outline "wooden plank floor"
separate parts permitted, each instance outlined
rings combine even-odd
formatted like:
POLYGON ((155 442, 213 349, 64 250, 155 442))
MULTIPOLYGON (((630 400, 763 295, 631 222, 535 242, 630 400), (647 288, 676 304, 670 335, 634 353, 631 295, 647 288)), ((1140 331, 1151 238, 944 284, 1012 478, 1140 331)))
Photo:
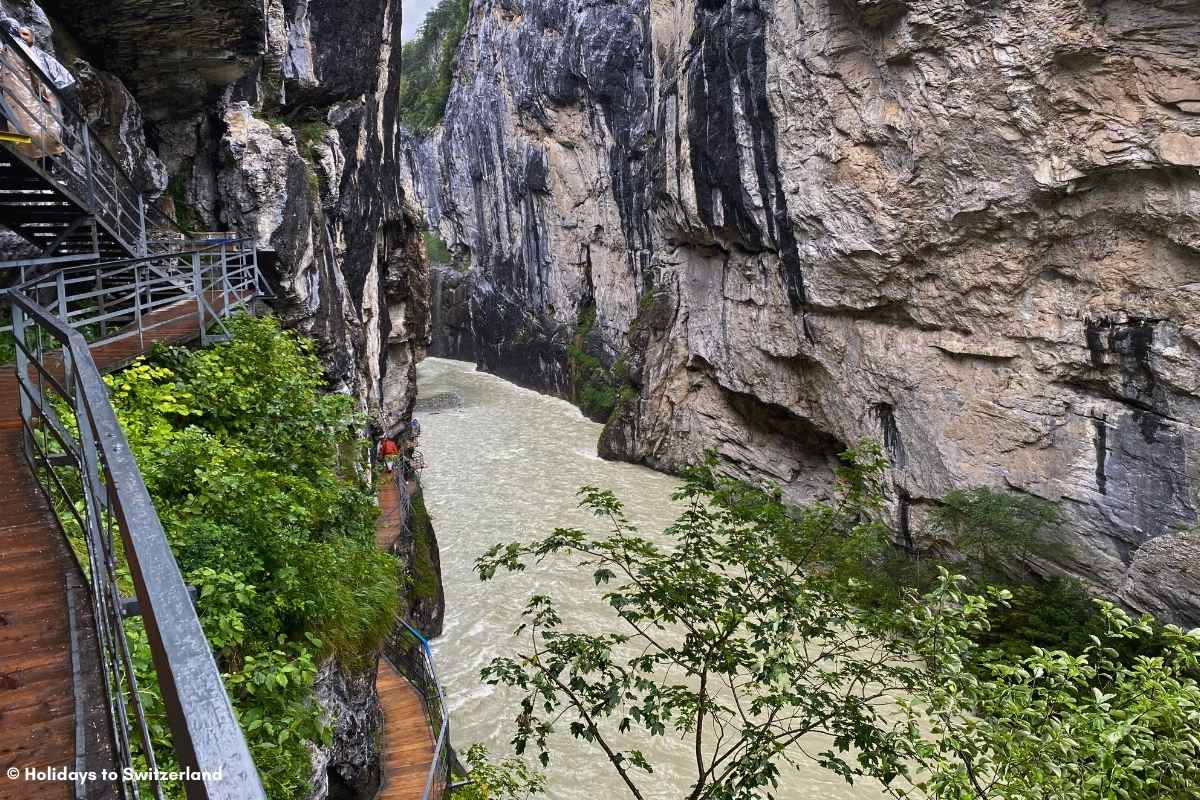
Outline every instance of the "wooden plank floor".
POLYGON ((3 800, 66 799, 72 784, 10 780, 5 775, 10 767, 75 767, 75 715, 65 574, 70 566, 63 557, 56 520, 25 463, 17 429, 0 430, 0 669, 0 796, 3 800))
POLYGON ((432 765, 434 744, 421 698, 408 681, 396 671, 387 659, 380 658, 377 685, 384 713, 383 751, 381 755, 382 781, 377 800, 420 800, 432 765))
MULTIPOLYGON (((382 782, 376 800, 420 800, 433 762, 434 741, 421 697, 406 679, 400 675, 386 658, 380 658, 377 676, 377 687, 383 708, 384 722, 383 750, 381 754, 382 782)), ((400 493, 391 475, 386 473, 380 483, 379 496, 380 512, 376 525, 376 540, 380 547, 388 548, 399 533, 404 514, 400 506, 400 493)))
MULTIPOLYGON (((0 375, 0 800, 63 800, 71 794, 72 783, 11 781, 5 776, 8 768, 49 767, 75 768, 76 728, 67 581, 78 570, 65 547, 58 523, 29 469, 22 450, 16 374, 10 365, 0 375)), ((95 345, 91 350, 101 371, 116 368, 146 350, 156 341, 182 343, 196 339, 200 333, 195 301, 161 309, 145 318, 144 325, 163 324, 143 336, 128 332, 95 345)), ((92 709, 103 692, 97 668, 83 672, 84 704, 92 709)), ((87 720, 84 731, 90 740, 97 730, 96 720, 87 720)), ((215 294, 212 301, 220 305, 220 296, 215 294)))
MULTIPOLYGON (((402 508, 402 498, 393 473, 384 473, 379 485, 378 498, 380 513, 376 526, 376 543, 381 549, 389 550, 401 532, 406 511, 402 508)), ((416 490, 416 483, 409 479, 406 486, 410 498, 416 490)))

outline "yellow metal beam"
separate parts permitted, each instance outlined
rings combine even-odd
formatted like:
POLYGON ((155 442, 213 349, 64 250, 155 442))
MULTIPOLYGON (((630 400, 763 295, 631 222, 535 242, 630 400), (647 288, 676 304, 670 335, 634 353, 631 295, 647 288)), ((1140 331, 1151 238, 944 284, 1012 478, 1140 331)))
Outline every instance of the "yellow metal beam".
POLYGON ((0 142, 16 144, 32 144, 32 137, 28 135, 4 131, 0 131, 0 142))

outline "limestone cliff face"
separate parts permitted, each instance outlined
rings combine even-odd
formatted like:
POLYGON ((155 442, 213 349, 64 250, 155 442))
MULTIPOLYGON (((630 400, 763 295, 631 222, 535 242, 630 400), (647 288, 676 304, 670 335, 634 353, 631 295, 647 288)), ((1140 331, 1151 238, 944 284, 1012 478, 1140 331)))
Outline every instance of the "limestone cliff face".
POLYGON ((186 224, 198 230, 238 230, 257 238, 265 271, 278 297, 275 308, 289 325, 317 339, 328 375, 336 389, 353 395, 388 430, 408 414, 415 396, 415 364, 427 342, 427 279, 416 221, 400 184, 394 95, 399 77, 400 0, 254 0, 175 5, 139 0, 102 0, 81 5, 67 0, 45 1, 62 54, 80 78, 82 106, 139 183, 155 195, 186 224))
POLYGON ((1069 520, 1062 554, 1034 569, 1072 573, 1134 607, 1192 624, 1200 622, 1200 551, 1195 493, 1200 483, 1200 30, 1200 7, 1180 0, 1025 0, 989 5, 942 0, 683 0, 476 0, 461 48, 445 123, 430 140, 409 143, 406 177, 444 239, 471 259, 469 275, 450 275, 435 313, 434 352, 469 352, 486 368, 548 391, 571 393, 568 346, 579 340, 580 319, 595 309, 589 350, 628 385, 600 443, 603 453, 673 470, 713 446, 734 474, 777 482, 795 499, 823 495, 837 451, 865 436, 885 442, 892 458, 892 514, 917 526, 925 509, 952 488, 985 485, 1060 500, 1069 520))

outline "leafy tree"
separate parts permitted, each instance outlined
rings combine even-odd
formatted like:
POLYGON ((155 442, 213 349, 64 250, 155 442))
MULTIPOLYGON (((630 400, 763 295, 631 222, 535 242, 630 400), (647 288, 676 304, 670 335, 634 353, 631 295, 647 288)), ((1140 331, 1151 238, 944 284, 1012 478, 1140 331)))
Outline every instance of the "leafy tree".
POLYGON ((617 618, 616 631, 589 633, 566 628, 551 597, 539 594, 529 600, 519 632, 527 643, 519 656, 496 658, 482 673, 487 682, 517 687, 524 693, 514 743, 518 754, 534 744, 543 763, 550 761, 549 736, 561 717, 573 736, 597 745, 634 797, 645 797, 644 774, 653 768, 626 735, 687 737, 695 752, 690 798, 745 798, 757 796, 778 784, 781 768, 806 758, 798 743, 808 733, 828 735, 830 746, 814 758, 848 779, 863 775, 894 777, 904 769, 886 719, 891 694, 911 688, 920 674, 907 641, 894 635, 891 617, 858 610, 841 595, 806 579, 820 551, 842 552, 877 537, 878 527, 866 520, 883 467, 876 447, 846 453, 839 503, 815 506, 798 516, 789 513, 777 496, 719 476, 711 463, 688 471, 677 495, 688 507, 666 533, 670 544, 659 545, 637 535, 612 493, 585 486, 582 505, 608 522, 612 532, 596 538, 578 529, 560 529, 536 543, 496 546, 478 561, 478 572, 487 581, 499 570, 522 570, 528 561, 566 553, 590 571, 617 618))
POLYGON ((426 132, 442 121, 453 80, 455 55, 467 22, 470 4, 469 0, 441 0, 428 13, 415 38, 403 45, 401 53, 402 77, 399 95, 399 105, 401 118, 405 125, 415 132, 426 132))
POLYGON ((989 604, 963 594, 960 578, 952 579, 944 572, 938 587, 912 616, 914 641, 918 641, 930 675, 906 705, 910 722, 906 739, 920 795, 896 789, 895 796, 987 800, 1183 800, 1200 796, 1200 685, 1195 681, 1200 665, 1200 629, 1185 633, 1175 626, 1155 627, 1148 616, 1137 620, 1106 602, 1097 603, 1106 628, 1079 654, 1035 648, 1030 656, 1013 660, 986 660, 982 671, 969 666, 981 656, 970 630, 985 625, 989 604), (1120 651, 1154 636, 1163 641, 1158 655, 1123 659, 1120 651), (943 608, 960 609, 966 613, 942 613, 943 608))
POLYGON ((592 487, 581 489, 582 505, 607 522, 609 533, 597 536, 569 527, 533 543, 495 546, 476 563, 482 580, 549 558, 567 556, 592 572, 598 590, 616 615, 611 630, 579 632, 563 622, 551 597, 535 593, 525 607, 519 654, 495 658, 483 671, 484 679, 522 692, 513 745, 519 755, 532 746, 544 765, 551 757, 551 734, 562 724, 572 736, 595 745, 633 797, 642 798, 653 766, 637 745, 649 736, 683 736, 695 751, 688 800, 772 797, 785 768, 809 758, 851 781, 869 775, 897 798, 1016 800, 1194 797, 1200 786, 1200 698, 1195 680, 1200 634, 1168 629, 1164 654, 1124 663, 1114 645, 1146 638, 1151 630, 1148 620, 1133 621, 1107 604, 1098 607, 1107 627, 1080 656, 1037 648, 1027 658, 999 660, 976 639, 989 628, 989 615, 1012 599, 1005 589, 970 595, 964 578, 941 571, 930 592, 884 608, 863 607, 839 565, 860 564, 888 533, 871 520, 881 501, 882 458, 877 447, 867 444, 844 454, 837 501, 788 510, 778 495, 717 475, 712 461, 686 472, 677 497, 687 505, 660 545, 638 535, 612 493, 592 487), (819 753, 804 751, 799 740, 807 734, 823 734, 829 745, 819 753))
POLYGON ((1045 536, 1061 519, 1057 505, 1040 498, 1028 495, 997 491, 986 487, 977 487, 969 490, 953 490, 944 497, 942 503, 931 512, 932 531, 948 536, 955 549, 986 575, 997 575, 1004 563, 1014 558, 1026 558, 1034 554, 1044 554, 1047 548, 1045 536))
POLYGON ((533 770, 520 758, 509 757, 496 761, 490 760, 487 748, 478 742, 468 749, 464 757, 469 782, 452 792, 453 800, 520 800, 545 793, 545 777, 533 770))

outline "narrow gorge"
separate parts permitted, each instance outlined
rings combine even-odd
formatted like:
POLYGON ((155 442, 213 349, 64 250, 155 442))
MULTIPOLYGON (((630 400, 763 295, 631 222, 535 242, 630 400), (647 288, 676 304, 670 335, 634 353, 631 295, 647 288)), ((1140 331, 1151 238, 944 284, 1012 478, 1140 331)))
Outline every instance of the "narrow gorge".
POLYGON ((1200 793, 1200 426, 1200 0, 0 0, 0 392, 10 407, 0 417, 0 763, 0 800, 212 797, 233 800, 505 800, 609 798, 868 798, 924 796, 937 800, 1189 800, 1200 793), (35 777, 44 760, 75 766, 232 764, 231 776, 35 777))
POLYGON ((981 486, 1058 501, 1067 518, 1054 553, 1012 568, 1080 577, 1093 591, 1186 625, 1200 623, 1200 542, 1195 535, 1200 456, 1200 13, 1192 2, 1037 0, 986 5, 931 0, 816 2, 605 2, 481 0, 470 5, 443 122, 404 141, 404 186, 449 254, 432 268, 432 354, 473 360, 483 369, 574 401, 605 425, 600 453, 673 472, 713 447, 732 475, 778 483, 795 503, 828 496, 837 453, 865 437, 886 443, 890 459, 889 515, 895 528, 920 539, 923 520, 949 490, 981 486))

